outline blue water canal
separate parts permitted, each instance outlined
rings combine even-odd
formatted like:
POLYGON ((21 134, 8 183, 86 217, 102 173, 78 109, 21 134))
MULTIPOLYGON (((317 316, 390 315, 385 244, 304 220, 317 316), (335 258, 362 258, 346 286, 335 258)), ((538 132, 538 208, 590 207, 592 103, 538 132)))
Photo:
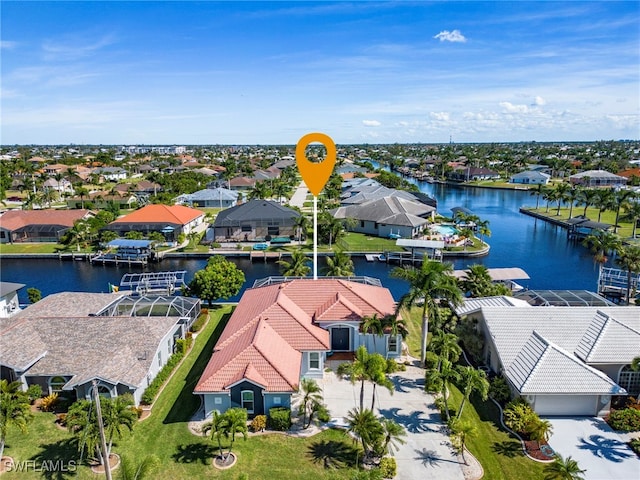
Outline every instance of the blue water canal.
MULTIPOLYGON (((451 208, 458 206, 466 207, 484 220, 488 220, 492 234, 488 241, 491 246, 489 255, 475 259, 460 259, 453 262, 456 269, 463 269, 472 263, 481 263, 489 267, 521 267, 528 273, 532 279, 518 282, 531 289, 577 289, 596 290, 598 270, 588 250, 579 244, 567 240, 565 230, 561 228, 519 213, 519 208, 524 205, 535 205, 536 198, 526 191, 469 188, 419 182, 420 189, 438 199, 438 211, 445 215, 451 215, 451 208)), ((3 281, 22 283, 39 289, 44 295, 64 291, 107 292, 109 283, 118 284, 124 273, 141 270, 120 266, 93 266, 87 262, 34 259, 30 260, 0 258, 0 274, 3 281)), ((389 276, 393 267, 379 262, 371 263, 362 258, 354 258, 356 275, 365 275, 380 278, 396 299, 407 291, 407 284, 389 276)), ((247 280, 244 287, 252 285, 255 279, 279 274, 276 262, 251 261, 243 258, 234 260, 245 273, 247 280)), ((194 273, 205 265, 206 259, 165 259, 161 263, 149 265, 148 271, 187 270, 186 280, 190 281, 194 273)), ((27 303, 26 287, 20 297, 21 303, 27 303)))

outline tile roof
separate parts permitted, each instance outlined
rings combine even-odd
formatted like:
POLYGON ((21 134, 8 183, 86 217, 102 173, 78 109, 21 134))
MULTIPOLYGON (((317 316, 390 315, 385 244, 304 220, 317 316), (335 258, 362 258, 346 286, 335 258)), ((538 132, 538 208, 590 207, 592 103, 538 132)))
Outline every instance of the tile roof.
POLYGON ((598 311, 589 325, 575 350, 576 355, 589 364, 612 363, 619 363, 621 359, 626 358, 628 363, 640 353, 640 330, 617 320, 614 316, 608 315, 601 311, 598 311))
POLYGON ((80 220, 92 213, 87 209, 70 210, 43 209, 44 210, 11 210, 6 212, 0 216, 0 228, 12 231, 30 225, 59 225, 70 228, 73 227, 75 221, 80 220))
POLYGON ((268 391, 297 391, 302 351, 325 351, 330 349, 329 332, 318 326, 317 322, 328 322, 344 320, 359 321, 363 316, 392 314, 395 310, 395 302, 387 288, 334 279, 298 279, 287 282, 274 284, 246 290, 220 337, 213 354, 195 389, 196 393, 223 391, 243 378, 248 378, 264 387, 268 391), (261 383, 258 373, 266 383, 261 383))
POLYGON ((112 222, 112 224, 153 223, 166 223, 180 225, 186 225, 197 218, 206 215, 202 211, 181 205, 172 205, 152 204, 141 208, 112 222))
POLYGON ((62 375, 71 376, 67 389, 97 377, 116 384, 121 383, 136 387, 143 383, 155 358, 155 353, 162 338, 177 328, 179 317, 170 317, 90 316, 120 297, 112 294, 92 294, 66 292, 47 297, 28 307, 8 322, 3 322, 0 334, 0 363, 22 371, 28 367, 27 375, 62 375))
POLYGON ((521 307, 532 307, 526 301, 507 296, 491 296, 493 297, 469 298, 465 298, 460 306, 454 309, 456 315, 460 317, 478 311, 484 307, 496 307, 505 306, 512 307, 516 306, 521 307))
POLYGON ((594 368, 587 365, 570 353, 542 337, 534 330, 504 373, 521 394, 622 394, 627 393, 603 373, 594 368))

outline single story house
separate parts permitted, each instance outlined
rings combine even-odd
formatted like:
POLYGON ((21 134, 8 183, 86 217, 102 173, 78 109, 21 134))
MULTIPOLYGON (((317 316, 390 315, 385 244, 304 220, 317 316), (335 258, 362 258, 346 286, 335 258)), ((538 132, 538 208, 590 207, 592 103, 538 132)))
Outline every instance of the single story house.
POLYGON ((460 182, 470 181, 489 180, 496 180, 500 179, 499 173, 489 169, 481 167, 467 167, 461 166, 456 168, 447 174, 447 179, 460 182))
POLYGON ((93 170, 93 173, 99 174, 104 180, 111 182, 117 182, 125 179, 129 176, 126 170, 120 167, 100 167, 93 170))
POLYGON ((587 187, 607 187, 624 186, 628 183, 628 178, 614 174, 610 172, 602 170, 589 170, 569 176, 569 180, 572 185, 579 185, 587 187))
POLYGON ((19 304, 18 293, 19 290, 26 286, 23 284, 0 281, 0 318, 7 318, 13 316, 21 311, 19 304))
POLYGON ((640 308, 621 306, 581 307, 543 306, 523 305, 521 300, 512 299, 500 301, 501 297, 493 297, 491 302, 486 299, 468 299, 457 313, 473 320, 485 341, 483 356, 487 366, 494 372, 501 372, 507 380, 514 395, 524 397, 539 415, 560 416, 577 415, 594 416, 608 412, 612 395, 640 395, 640 372, 631 371, 630 363, 640 352, 640 308))
POLYGON ((419 235, 433 217, 436 209, 421 202, 409 200, 393 195, 355 205, 342 206, 331 211, 335 218, 344 219, 350 218, 355 220, 354 225, 349 227, 350 231, 387 238, 393 236, 397 238, 413 238, 419 235))
POLYGON ((74 194, 74 189, 70 181, 65 178, 58 180, 54 178, 49 178, 43 182, 42 188, 45 190, 58 192, 60 195, 67 194, 74 194))
POLYGON ((242 204, 231 207, 218 213, 213 225, 214 242, 269 240, 274 237, 290 237, 296 234, 296 222, 300 215, 297 211, 281 205, 275 201, 255 199, 242 204))
POLYGON ((33 384, 39 384, 46 394, 57 393, 73 400, 89 398, 93 380, 97 380, 100 393, 110 397, 131 393, 137 406, 144 391, 172 355, 178 338, 184 338, 187 330, 200 312, 200 303, 197 299, 181 297, 134 297, 124 294, 65 292, 46 297, 9 319, 0 319, 0 377, 9 381, 20 381, 24 389, 33 384))
POLYGON ((11 210, 0 215, 0 243, 41 242, 58 242, 65 232, 71 228, 76 221, 84 220, 94 215, 92 211, 86 209, 72 210, 45 209, 41 210, 11 210))
POLYGON ((205 212, 181 205, 174 205, 170 206, 161 204, 151 204, 143 207, 129 214, 117 219, 105 227, 105 229, 116 231, 121 237, 130 231, 139 231, 147 234, 154 231, 162 233, 168 241, 175 241, 181 233, 188 234, 195 230, 204 223, 205 217, 205 212))
POLYGON ((180 195, 177 199, 177 202, 183 204, 193 207, 204 207, 217 208, 227 208, 235 206, 238 201, 239 193, 240 192, 219 187, 214 188, 208 188, 189 194, 180 195))
POLYGON ((535 185, 539 184, 543 185, 547 185, 551 177, 550 175, 540 171, 533 171, 529 170, 529 171, 520 172, 510 177, 509 182, 516 184, 535 185))
POLYGON ((362 332, 360 327, 363 317, 377 314, 380 318, 394 313, 395 303, 389 290, 373 279, 361 282, 322 278, 316 279, 298 279, 281 282, 271 282, 246 290, 220 337, 210 360, 194 390, 194 394, 202 396, 206 417, 211 416, 213 411, 223 412, 232 407, 245 407, 250 415, 266 414, 274 406, 291 407, 291 396, 297 392, 301 378, 322 378, 326 362, 332 352, 354 352, 360 345, 389 357, 397 357, 401 352, 401 336, 386 333, 380 337, 362 332))

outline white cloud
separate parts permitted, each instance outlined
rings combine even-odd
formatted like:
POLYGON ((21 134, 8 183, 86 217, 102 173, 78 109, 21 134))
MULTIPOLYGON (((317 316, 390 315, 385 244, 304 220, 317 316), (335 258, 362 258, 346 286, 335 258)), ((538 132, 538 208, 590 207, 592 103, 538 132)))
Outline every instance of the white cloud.
POLYGON ((430 112, 430 118, 440 121, 445 121, 445 122, 450 120, 450 114, 447 112, 430 112))
POLYGON ((18 44, 18 42, 13 41, 1 40, 0 43, 0 49, 7 49, 7 50, 15 48, 18 44))
POLYGON ((466 37, 458 30, 456 29, 451 32, 447 30, 442 31, 438 34, 432 37, 438 39, 442 42, 446 41, 451 42, 463 43, 467 41, 466 37))
POLYGON ((362 123, 364 126, 371 127, 377 127, 381 126, 381 122, 380 122, 376 120, 363 120, 362 123))
POLYGON ((534 101, 533 105, 540 106, 542 106, 546 104, 547 103, 545 99, 540 96, 536 96, 534 100, 534 101))
POLYGON ((499 104, 506 112, 511 113, 526 113, 530 110, 529 109, 527 105, 522 105, 513 104, 510 102, 500 102, 499 104))

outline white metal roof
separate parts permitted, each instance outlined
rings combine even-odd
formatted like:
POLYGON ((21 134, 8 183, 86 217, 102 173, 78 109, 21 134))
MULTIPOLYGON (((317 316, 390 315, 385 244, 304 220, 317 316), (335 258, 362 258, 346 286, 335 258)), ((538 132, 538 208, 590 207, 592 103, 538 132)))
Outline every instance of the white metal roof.
POLYGON ((444 248, 444 241, 426 240, 397 239, 396 245, 407 248, 423 248, 440 249, 444 248))

